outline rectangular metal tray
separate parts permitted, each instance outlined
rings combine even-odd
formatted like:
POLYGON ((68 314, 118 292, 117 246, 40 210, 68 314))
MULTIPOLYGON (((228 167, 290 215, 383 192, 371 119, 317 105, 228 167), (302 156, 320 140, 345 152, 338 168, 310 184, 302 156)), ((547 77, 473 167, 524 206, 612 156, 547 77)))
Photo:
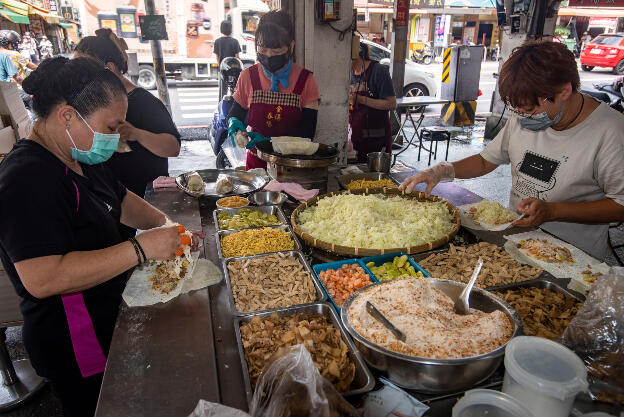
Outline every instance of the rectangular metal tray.
MULTIPOLYGON (((227 266, 230 262, 260 258, 275 254, 273 253, 243 257, 233 257, 224 259, 222 263, 225 281, 229 292, 230 303, 234 314, 241 315, 258 314, 275 310, 280 308, 267 309, 263 310, 242 312, 237 310, 230 278, 227 266)), ((296 258, 302 265, 313 281, 317 296, 316 300, 311 303, 326 301, 327 297, 320 283, 316 278, 315 275, 301 252, 297 251, 284 251, 282 252, 276 252, 290 255, 296 258)), ((303 304, 296 304, 290 307, 298 306, 303 304)), ((279 307, 283 309, 288 307, 279 307)))
POLYGON ((580 302, 584 302, 585 298, 583 295, 567 289, 552 281, 539 278, 538 279, 503 285, 487 288, 487 291, 493 292, 494 291, 503 291, 517 289, 519 288, 532 287, 547 289, 557 293, 563 294, 565 297, 574 299, 580 302))
MULTIPOLYGON (((342 189, 347 189, 347 185, 352 181, 357 180, 366 180, 375 181, 383 179, 389 179, 393 182, 398 186, 398 182, 385 173, 375 172, 371 172, 369 173, 354 174, 342 175, 336 176, 337 181, 342 189)), ((373 189, 381 189, 384 187, 378 187, 376 188, 370 188, 373 189)))
MULTIPOLYGON (((221 237, 229 235, 240 231, 242 230, 232 229, 233 230, 216 231, 215 235, 217 250, 220 259, 225 259, 222 252, 221 243, 221 237)), ((296 235, 293 233, 291 228, 287 225, 280 225, 278 226, 267 226, 267 228, 278 228, 283 230, 289 233, 295 244, 295 248, 293 250, 301 251, 302 247, 296 235)), ((267 252, 270 253, 280 252, 281 251, 267 252)), ((244 230, 250 230, 248 229, 241 229, 244 230)))
POLYGON ((336 310, 336 311, 340 312, 341 308, 337 306, 333 298, 329 293, 323 282, 319 276, 320 272, 330 269, 338 269, 344 265, 351 264, 357 264, 362 267, 364 271, 368 274, 370 278, 373 283, 379 282, 375 275, 368 269, 361 259, 350 259, 326 263, 317 264, 313 265, 312 269, 313 269, 315 276, 322 287, 332 305, 336 310))
POLYGON ((359 352, 346 332, 334 309, 327 303, 313 303, 299 306, 276 310, 259 314, 252 314, 234 319, 234 325, 243 374, 243 378, 245 386, 248 404, 251 404, 253 393, 249 377, 249 373, 241 338, 240 325, 251 321, 254 315, 259 315, 262 319, 276 311, 279 317, 289 316, 299 313, 319 313, 330 319, 331 323, 340 331, 343 340, 348 347, 350 359, 354 362, 356 368, 355 377, 351 385, 352 390, 342 393, 343 396, 350 396, 362 394, 371 391, 375 385, 375 379, 365 363, 359 352))
MULTIPOLYGON (((219 226, 218 219, 217 217, 219 213, 224 212, 230 215, 234 215, 238 213, 241 209, 249 209, 260 212, 264 214, 268 214, 275 215, 278 219, 281 224, 288 225, 288 221, 285 215, 282 210, 278 206, 272 205, 268 205, 264 206, 249 206, 240 208, 224 209, 215 209, 213 212, 213 218, 216 231, 225 230, 244 230, 240 228, 238 229, 221 229, 219 226)), ((267 226, 261 226, 257 227, 249 227, 243 229, 254 228, 269 227, 267 226)))

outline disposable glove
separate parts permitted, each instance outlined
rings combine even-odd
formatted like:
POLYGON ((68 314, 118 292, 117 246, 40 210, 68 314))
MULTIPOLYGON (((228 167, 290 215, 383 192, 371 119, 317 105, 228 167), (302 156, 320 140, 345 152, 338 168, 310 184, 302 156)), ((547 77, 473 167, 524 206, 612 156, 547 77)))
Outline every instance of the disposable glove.
POLYGON ((234 137, 235 137, 235 134, 239 131, 245 132, 246 131, 246 127, 239 119, 235 117, 231 117, 228 121, 228 135, 234 137))
POLYGON ((425 195, 429 195, 434 187, 441 182, 452 182, 455 178, 455 171, 453 165, 448 162, 442 162, 422 171, 417 172, 413 175, 407 178, 399 187, 400 190, 403 190, 409 193, 412 192, 416 185, 422 183, 426 183, 425 195))
POLYGON ((262 136, 260 133, 251 131, 253 132, 248 132, 247 134, 251 139, 247 145, 246 144, 246 149, 251 149, 255 148, 258 143, 263 141, 270 140, 271 140, 271 138, 262 136))

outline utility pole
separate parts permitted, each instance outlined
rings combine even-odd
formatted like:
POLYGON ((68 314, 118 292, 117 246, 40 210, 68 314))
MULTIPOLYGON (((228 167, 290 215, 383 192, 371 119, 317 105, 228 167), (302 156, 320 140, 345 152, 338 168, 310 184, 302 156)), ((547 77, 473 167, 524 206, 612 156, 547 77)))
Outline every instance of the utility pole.
POLYGON ((405 64, 407 45, 409 6, 409 0, 394 0, 394 6, 392 40, 391 61, 391 74, 394 90, 397 98, 403 97, 403 88, 405 69, 405 64))
MULTIPOLYGON (((160 99, 164 104, 171 115, 171 108, 166 77, 165 70, 164 59, 161 44, 159 40, 150 40, 150 44, 153 58, 154 69, 156 73, 157 88, 160 99)), ((156 15, 154 0, 145 0, 145 5, 146 15, 156 15)))

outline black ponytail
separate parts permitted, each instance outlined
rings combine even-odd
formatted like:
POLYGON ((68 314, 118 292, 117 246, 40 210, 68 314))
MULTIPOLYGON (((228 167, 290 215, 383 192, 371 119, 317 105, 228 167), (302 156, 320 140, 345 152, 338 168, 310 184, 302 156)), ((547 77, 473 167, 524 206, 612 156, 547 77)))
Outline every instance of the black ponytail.
POLYGON ((88 36, 83 38, 76 47, 75 51, 81 54, 90 56, 101 61, 105 64, 111 61, 123 75, 128 71, 127 55, 113 39, 115 36, 109 28, 102 28, 95 31, 96 36, 88 36))
POLYGON ((117 76, 94 59, 83 57, 70 60, 64 57, 57 57, 45 60, 23 81, 22 86, 25 92, 33 96, 33 109, 41 119, 47 117, 55 106, 62 103, 66 103, 72 106, 84 117, 110 104, 115 96, 126 96, 125 88, 117 76))

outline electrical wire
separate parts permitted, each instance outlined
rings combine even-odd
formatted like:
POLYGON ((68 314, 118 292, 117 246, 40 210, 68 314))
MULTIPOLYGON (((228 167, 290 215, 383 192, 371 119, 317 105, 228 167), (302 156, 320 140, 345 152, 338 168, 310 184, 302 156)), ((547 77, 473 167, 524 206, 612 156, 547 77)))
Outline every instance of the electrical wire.
POLYGON ((336 28, 330 23, 332 22, 326 22, 327 25, 333 30, 338 33, 339 33, 339 41, 345 40, 344 39, 345 35, 349 32, 353 32, 357 31, 356 26, 357 28, 357 19, 356 15, 354 15, 351 22, 346 28, 341 30, 341 29, 336 28))

